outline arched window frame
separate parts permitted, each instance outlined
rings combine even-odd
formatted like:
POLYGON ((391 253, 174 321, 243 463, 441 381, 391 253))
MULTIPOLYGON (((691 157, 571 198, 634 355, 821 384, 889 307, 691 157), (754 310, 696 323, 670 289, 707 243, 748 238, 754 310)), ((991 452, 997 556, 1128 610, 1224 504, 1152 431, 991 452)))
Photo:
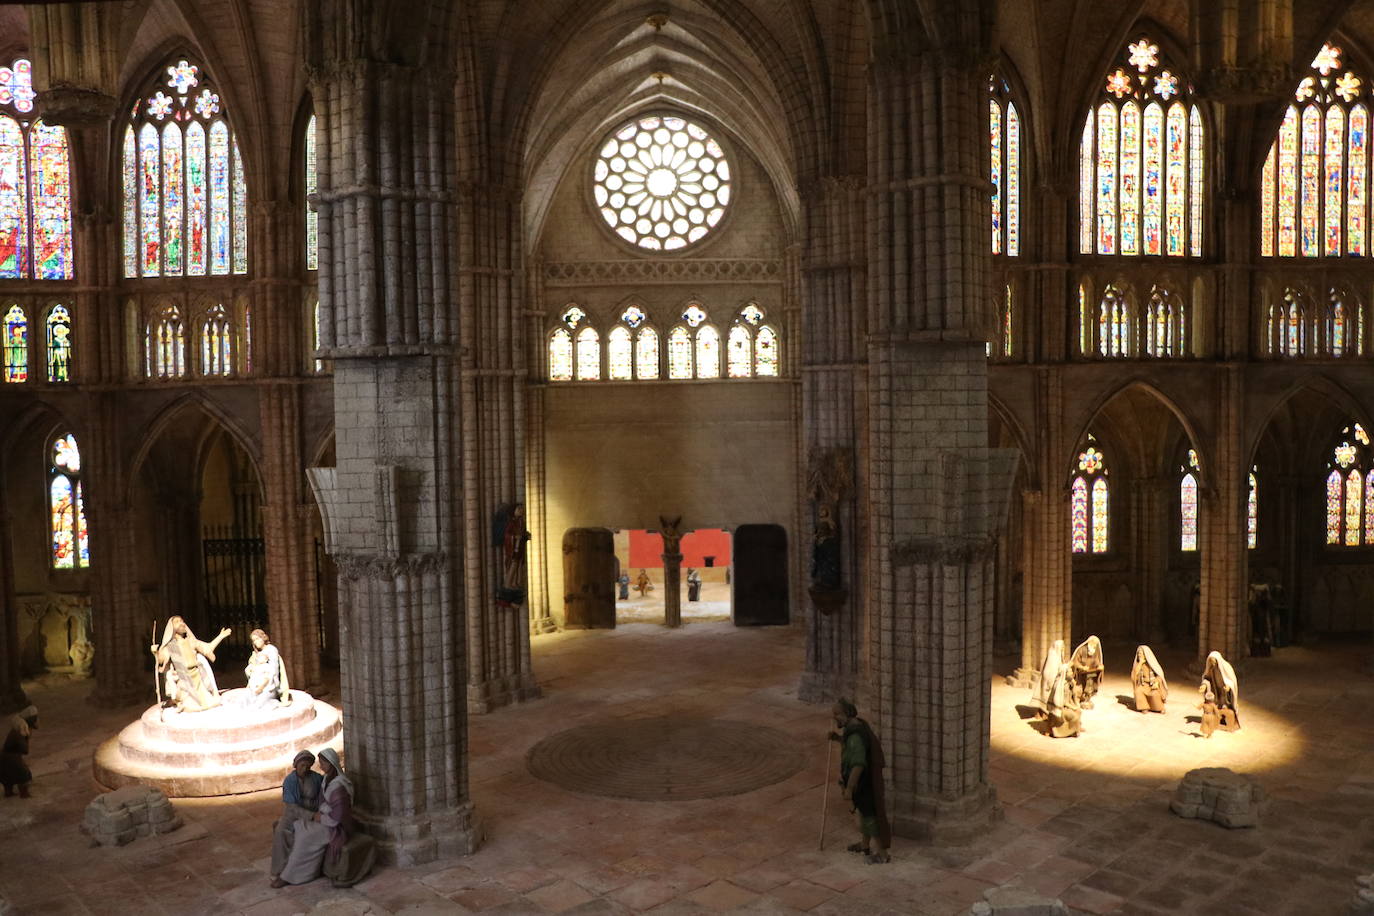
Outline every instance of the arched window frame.
POLYGON ((1308 355, 1312 331, 1312 319, 1308 296, 1302 291, 1288 286, 1280 300, 1269 307, 1266 326, 1269 355, 1280 358, 1296 358, 1308 355))
POLYGON ((30 352, 30 324, 27 311, 23 305, 17 302, 0 303, 0 344, 3 348, 4 383, 13 384, 28 382, 31 361, 30 352))
POLYGON ((31 61, 21 56, 0 67, 0 174, 9 190, 0 192, 0 214, 9 209, 16 211, 19 219, 0 222, 0 279, 70 280, 74 275, 74 237, 71 210, 72 193, 71 144, 64 127, 46 124, 35 116, 31 61))
POLYGON ((1142 310, 1140 326, 1144 354, 1154 358, 1183 358, 1191 355, 1189 346, 1190 318, 1187 300, 1180 294, 1162 284, 1154 284, 1142 310))
POLYGON ((1351 66, 1342 43, 1333 38, 1322 46, 1293 94, 1262 167, 1259 195, 1259 254, 1267 258, 1368 256, 1372 247, 1369 232, 1369 131, 1370 112, 1366 79, 1361 68, 1351 66))
POLYGON ((317 117, 312 111, 306 122, 303 139, 304 236, 305 240, 305 266, 308 271, 318 270, 318 214, 314 197, 318 192, 317 117))
POLYGON ((1142 31, 1126 44, 1105 78, 1103 88, 1085 117, 1079 152, 1080 254, 1105 256, 1196 257, 1202 256, 1206 189, 1206 129, 1201 108, 1194 100, 1191 82, 1153 36, 1142 31), (1125 199, 1120 192, 1133 184, 1138 190, 1125 199))
POLYGON ((670 330, 666 338, 667 345, 665 354, 670 380, 715 380, 721 378, 725 370, 725 346, 728 340, 711 321, 709 314, 700 301, 692 298, 684 307, 679 320, 670 330), (674 367, 672 349, 674 337, 680 333, 685 333, 690 346, 691 368, 690 374, 680 378, 671 374, 674 367), (708 350, 712 333, 714 337, 716 371, 710 374, 705 371, 703 356, 708 350))
POLYGON ((247 188, 237 136, 214 80, 185 54, 160 67, 133 104, 122 140, 124 271, 126 277, 209 277, 247 273, 247 188), (203 146, 202 181, 195 181, 195 150, 203 146), (201 242, 196 243, 195 229, 202 229, 201 242))
POLYGON ((1111 518, 1109 472, 1106 457, 1095 437, 1089 432, 1086 446, 1077 456, 1070 482, 1070 532, 1072 553, 1101 555, 1108 552, 1111 546, 1110 529, 1111 518))
POLYGON ((606 378, 611 381, 656 380, 661 377, 661 343, 658 332, 640 302, 630 302, 622 309, 616 322, 606 334, 606 378), (615 360, 614 341, 618 338, 626 342, 629 365, 618 371, 615 360))
POLYGON ((991 198, 992 228, 992 252, 995 256, 1016 257, 1020 255, 1022 198, 1021 193, 1027 136, 1022 108, 1014 100, 1010 81, 998 70, 989 77, 989 152, 990 176, 993 187, 991 198))
POLYGON ((1326 546, 1334 548, 1356 548, 1374 545, 1374 455, 1371 451, 1369 437, 1360 423, 1353 422, 1341 430, 1328 450, 1324 480, 1326 503, 1326 546))
POLYGON ((1138 322, 1135 298, 1130 287, 1123 283, 1108 283, 1103 289, 1097 305, 1094 326, 1096 334, 1096 356, 1106 358, 1131 358, 1138 354, 1138 322))
POLYGON ((307 291, 304 301, 305 339, 307 343, 305 356, 307 369, 317 375, 326 375, 332 371, 332 362, 317 355, 321 345, 320 305, 318 292, 313 289, 307 291))
POLYGON ((550 382, 595 381, 604 377, 601 364, 601 338, 592 325, 585 311, 575 303, 567 303, 560 313, 558 322, 549 330, 545 340, 545 356, 550 382), (585 348, 578 348, 579 334, 590 329, 596 336, 596 356, 594 365, 584 365, 585 348), (556 370, 554 347, 565 344, 568 348, 568 372, 565 378, 556 370), (594 373, 594 377, 590 378, 583 377, 594 373))
POLYGON ((1247 549, 1257 549, 1258 541, 1259 496, 1259 473, 1257 465, 1253 465, 1248 476, 1247 499, 1247 549))
POLYGON ((234 373, 236 344, 235 337, 235 325, 228 309, 220 302, 208 308, 199 324, 198 341, 200 376, 206 378, 231 377, 234 373))
POLYGON ((1194 553, 1198 551, 1200 535, 1201 485, 1201 471, 1198 457, 1195 449, 1189 447, 1179 466, 1179 550, 1185 553, 1194 553))
POLYGON ((48 440, 48 464, 45 499, 49 521, 49 561, 53 570, 74 570, 89 567, 89 542, 82 488, 82 462, 75 437, 70 432, 54 436, 48 440))
POLYGON ((1364 320, 1364 309, 1362 299, 1345 285, 1335 285, 1329 289, 1316 332, 1316 351, 1327 358, 1340 358, 1363 356, 1364 320))
POLYGON ((781 336, 775 326, 767 320, 767 314, 756 302, 752 301, 742 306, 737 313, 724 340, 724 352, 723 367, 725 377, 732 379, 765 378, 779 377, 782 371, 781 358, 781 336), (768 360, 762 356, 762 349, 771 345, 773 351, 770 372, 768 360), (742 354, 737 352, 737 342, 743 342, 742 354))
POLYGON ((186 326, 185 320, 179 307, 168 302, 157 307, 147 321, 145 339, 145 378, 161 380, 182 379, 188 377, 186 326))

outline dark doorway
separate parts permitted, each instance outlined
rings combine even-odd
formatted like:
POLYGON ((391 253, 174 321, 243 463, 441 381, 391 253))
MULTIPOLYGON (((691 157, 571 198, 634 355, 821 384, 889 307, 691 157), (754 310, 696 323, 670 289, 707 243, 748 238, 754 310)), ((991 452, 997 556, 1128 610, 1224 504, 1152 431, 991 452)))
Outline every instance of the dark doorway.
POLYGON ((616 621, 615 595, 616 557, 612 532, 606 529, 579 528, 567 530, 563 539, 565 628, 614 628, 616 621))
POLYGON ((787 625, 789 621, 788 558, 786 533, 780 525, 740 525, 734 533, 733 616, 735 626, 787 625))

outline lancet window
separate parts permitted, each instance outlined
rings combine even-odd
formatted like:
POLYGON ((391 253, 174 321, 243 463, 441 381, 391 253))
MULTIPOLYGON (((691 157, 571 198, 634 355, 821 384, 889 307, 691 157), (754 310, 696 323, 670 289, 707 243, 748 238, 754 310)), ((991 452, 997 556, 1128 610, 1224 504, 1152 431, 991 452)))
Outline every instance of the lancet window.
POLYGON ((596 342, 596 333, 587 322, 587 314, 575 304, 570 304, 564 310, 560 317, 558 326, 550 333, 547 344, 550 381, 570 381, 574 379, 599 378, 600 370, 599 348, 594 346, 591 353, 587 353, 586 338, 581 336, 583 331, 591 331, 591 341, 596 342), (592 365, 579 365, 583 360, 593 356, 592 365), (574 347, 574 335, 578 335, 578 345, 574 347))
POLYGON ((1200 468, 1196 451, 1190 448, 1180 470, 1181 477, 1179 486, 1180 512, 1180 549, 1185 552, 1195 552, 1198 548, 1199 522, 1199 478, 1200 468))
POLYGON ((47 496, 49 505, 51 562, 54 569, 75 569, 89 566, 88 536, 82 491, 80 454, 74 435, 66 434, 56 438, 50 446, 47 496))
POLYGON ((307 121, 304 138, 304 187, 307 197, 305 209, 306 268, 310 270, 318 270, 318 214, 313 203, 308 198, 318 192, 317 150, 316 145, 316 117, 313 113, 307 121))
POLYGON ((47 380, 51 383, 62 383, 71 381, 71 367, 73 352, 72 320, 70 312, 64 305, 58 304, 50 308, 45 324, 45 332, 47 363, 47 380))
POLYGON ((1149 36, 1140 34, 1126 49, 1108 74, 1098 101, 1085 117, 1080 148, 1080 253, 1102 255, 1201 256, 1205 190, 1205 137, 1201 112, 1192 99, 1192 87, 1149 36))
POLYGON ((1258 518, 1258 471, 1257 466, 1253 466, 1248 476, 1247 515, 1247 548, 1252 549, 1257 548, 1258 518))
POLYGON ((28 380, 28 322, 25 310, 19 304, 13 304, 4 312, 3 323, 3 355, 4 379, 6 383, 21 383, 28 380))
POLYGON ((765 312, 755 303, 750 303, 741 310, 729 332, 727 347, 727 375, 731 378, 776 377, 779 373, 778 335, 772 326, 766 322, 765 312))
POLYGON ((160 309, 147 327, 145 345, 145 375, 150 378, 171 379, 187 377, 185 324, 179 309, 171 304, 160 309))
POLYGON ((1070 488, 1071 534, 1072 553, 1106 553, 1109 543, 1110 500, 1107 463, 1093 435, 1089 434, 1087 446, 1078 456, 1070 488))
POLYGON ((233 329, 231 320, 223 305, 215 305, 210 310, 201 328, 201 375, 206 377, 221 376, 229 376, 233 374, 233 329))
POLYGON ((1328 289, 1325 303, 1314 308, 1307 295, 1291 288, 1286 289, 1281 301, 1270 306, 1267 315, 1265 346, 1269 355, 1283 357, 1314 356, 1336 358, 1358 356, 1363 353, 1364 325, 1363 305, 1358 297, 1339 287, 1328 289))
POLYGON ((216 88, 198 66, 182 59, 163 69, 149 91, 134 103, 123 138, 124 268, 126 277, 167 277, 241 274, 247 272, 247 190, 239 147, 216 88))
POLYGON ((1189 311, 1185 299, 1162 285, 1152 285, 1142 307, 1135 292, 1127 284, 1108 283, 1094 302, 1086 284, 1080 286, 1080 349, 1084 355, 1111 358, 1130 358, 1142 356, 1154 358, 1176 358, 1192 355, 1189 343, 1189 311))
POLYGON ((1359 423, 1352 423, 1342 430, 1328 457, 1326 481, 1326 543, 1333 546, 1354 547, 1374 544, 1374 464, 1371 460, 1369 436, 1359 423))
POLYGON ((73 277, 73 231, 71 211, 70 153, 65 129, 35 118, 31 62, 21 57, 0 68, 0 279, 64 280, 73 277))
POLYGON ((1369 255, 1369 113, 1365 80, 1349 67, 1343 47, 1326 42, 1295 91, 1261 171, 1260 207, 1260 254, 1266 257, 1322 257, 1363 256, 1369 255))
POLYGON ((659 343, 657 331, 649 325, 646 313, 637 305, 630 305, 621 314, 619 321, 607 336, 607 373, 610 380, 655 379, 659 378, 659 343))
POLYGON ((995 74, 989 79, 989 135, 990 173, 992 186, 992 251, 994 255, 1019 256, 1021 192, 1021 171, 1023 140, 1021 117, 1012 99, 1009 83, 1002 76, 995 74))

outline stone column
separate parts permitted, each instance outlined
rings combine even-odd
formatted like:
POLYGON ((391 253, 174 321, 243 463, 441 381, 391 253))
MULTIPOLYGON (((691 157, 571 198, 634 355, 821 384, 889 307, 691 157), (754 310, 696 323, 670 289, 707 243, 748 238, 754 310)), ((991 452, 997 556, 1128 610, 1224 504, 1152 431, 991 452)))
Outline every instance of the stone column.
POLYGON ((1201 585, 1197 659, 1200 664, 1211 650, 1219 651, 1233 663, 1247 656, 1248 556, 1246 545, 1246 513, 1249 465, 1243 427, 1244 401, 1244 370, 1235 364, 1219 367, 1215 403, 1218 433, 1211 461, 1204 466, 1204 485, 1200 519, 1201 585))
MULTIPOLYGON (((302 406, 304 390, 301 381, 305 343, 298 281, 292 276, 301 263, 304 244, 300 206, 292 200, 261 201, 252 208, 251 221, 255 258, 251 297, 254 326, 252 363, 254 375, 269 379, 258 386, 263 451, 262 470, 264 501, 261 508, 266 570, 266 593, 272 641, 281 652, 292 687, 314 694, 321 690, 319 609, 314 581, 314 550, 310 498, 306 491, 302 406)), ((265 174, 263 184, 271 188, 265 174)))
POLYGON ((322 351, 334 361, 337 466, 310 470, 325 522, 327 548, 339 568, 340 664, 346 757, 357 789, 356 814, 363 829, 377 837, 383 860, 408 865, 473 852, 482 836, 469 795, 467 745, 467 653, 463 565, 466 500, 460 459, 463 455, 458 293, 453 233, 459 223, 454 167, 454 73, 449 59, 402 65, 393 54, 367 50, 381 36, 367 24, 368 3, 356 8, 327 4, 308 9, 312 94, 316 107, 319 160, 319 279, 322 351))
MULTIPOLYGON (((1169 505, 1169 494, 1177 492, 1170 479, 1155 477, 1145 477, 1135 481, 1130 491, 1132 503, 1132 546, 1135 586, 1133 590, 1136 600, 1134 635, 1139 641, 1154 644, 1160 642, 1163 636, 1161 615, 1163 586, 1171 540, 1179 535, 1169 505)), ((1089 634, 1077 634, 1076 638, 1089 634)))
POLYGON ((873 520, 870 542, 876 576, 869 635, 871 706, 885 747, 893 829, 901 835, 941 844, 971 841, 1001 815, 988 777, 990 661, 995 544, 1015 466, 1014 453, 989 450, 986 341, 992 330, 986 130, 986 70, 971 64, 985 39, 976 9, 965 16, 962 6, 933 12, 947 48, 924 47, 914 35, 890 35, 876 48, 869 75, 868 269, 869 471, 866 488, 873 520))
POLYGON ((862 663, 863 626, 868 588, 874 583, 870 570, 863 568, 861 546, 868 520, 862 497, 867 404, 865 277, 865 182, 863 176, 842 176, 819 179, 805 196, 806 243, 800 257, 800 328, 802 447, 797 466, 807 471, 798 477, 800 531, 797 540, 798 563, 809 586, 818 502, 810 482, 811 470, 842 465, 851 479, 837 496, 833 510, 841 544, 841 590, 832 594, 812 593, 807 620, 807 655, 798 695, 804 700, 818 703, 855 695, 862 663))
MULTIPOLYGON (((18 628, 19 607, 15 599, 12 547, 12 520, 7 507, 7 488, 0 485, 0 716, 6 716, 23 708, 29 703, 21 684, 18 628)), ((7 479, 4 456, 0 454, 0 480, 7 479)))
POLYGON ((1038 431, 1036 462, 1040 469, 1040 487, 1023 492, 1023 612, 1021 666, 1008 681, 1029 688, 1038 680, 1044 657, 1055 640, 1063 639, 1067 644, 1072 636, 1072 562, 1069 515, 1068 480, 1073 444, 1066 443, 1063 425, 1062 368, 1045 366, 1037 371, 1035 420, 1038 431))
POLYGON ((664 606, 664 623, 667 627, 676 628, 681 626, 681 562, 684 556, 679 552, 662 552, 664 580, 663 586, 664 606))

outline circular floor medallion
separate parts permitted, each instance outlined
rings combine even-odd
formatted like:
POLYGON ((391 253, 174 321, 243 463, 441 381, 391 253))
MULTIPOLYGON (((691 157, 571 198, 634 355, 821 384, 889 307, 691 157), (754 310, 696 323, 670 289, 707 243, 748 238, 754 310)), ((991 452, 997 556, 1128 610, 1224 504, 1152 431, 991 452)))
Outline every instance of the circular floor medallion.
POLYGON ((536 744, 527 754, 527 765, 532 775, 569 790, 585 794, 645 801, 693 800, 743 794, 784 780, 801 770, 804 761, 793 739, 778 730, 754 724, 724 720, 662 717, 624 720, 580 726, 553 735, 536 744))

